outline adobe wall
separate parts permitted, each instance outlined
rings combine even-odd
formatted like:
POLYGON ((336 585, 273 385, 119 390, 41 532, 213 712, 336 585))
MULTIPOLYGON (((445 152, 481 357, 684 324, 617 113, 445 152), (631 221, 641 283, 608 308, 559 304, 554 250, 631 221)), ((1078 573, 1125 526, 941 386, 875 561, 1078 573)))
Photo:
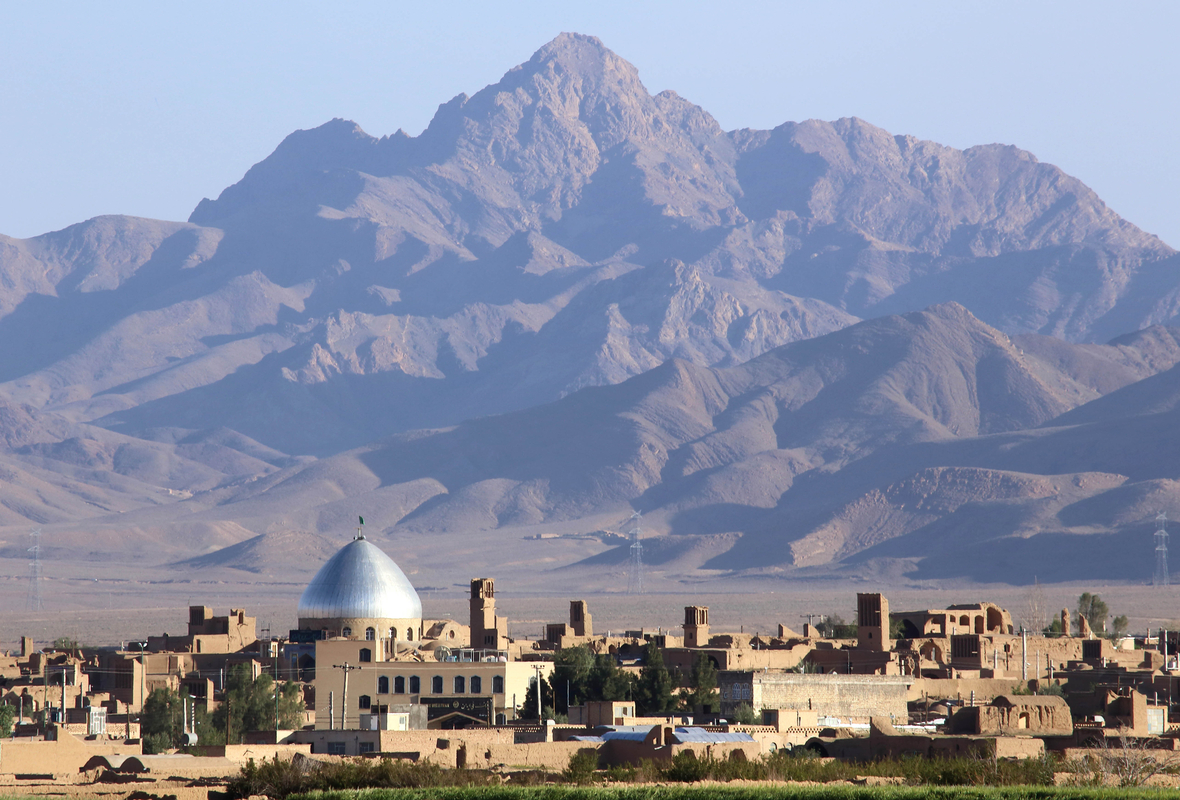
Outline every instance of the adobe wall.
POLYGON ((511 767, 542 769, 553 771, 562 771, 568 766, 571 756, 583 750, 597 751, 599 744, 590 742, 546 742, 530 744, 492 744, 484 746, 473 746, 469 743, 465 746, 466 767, 490 768, 500 765, 511 767))
POLYGON ((689 648, 667 648, 662 652, 665 664, 669 670, 679 670, 683 680, 687 680, 697 656, 702 653, 716 662, 716 670, 736 670, 793 669, 812 652, 812 646, 804 641, 789 648, 760 649, 744 648, 725 648, 705 647, 697 649, 689 648))
POLYGON ((962 757, 975 756, 993 749, 999 758, 1021 758, 1040 757, 1044 752, 1044 743, 1041 739, 1029 737, 988 737, 941 735, 892 735, 816 740, 829 756, 855 761, 867 761, 875 758, 898 757, 909 755, 919 755, 927 757, 962 757))
POLYGON ((969 727, 971 733, 986 735, 1011 736, 1067 736, 1073 733, 1072 716, 1068 705, 1062 700, 1059 704, 1023 703, 1012 706, 1002 706, 988 705, 962 709, 956 714, 953 723, 958 731, 969 727))
MULTIPOLYGON (((753 681, 753 696, 750 701, 754 708, 815 710, 820 714, 845 719, 867 719, 872 716, 892 717, 899 720, 908 720, 907 698, 911 679, 884 676, 828 675, 788 673, 753 673, 746 679, 753 681)), ((742 700, 726 699, 723 691, 722 698, 723 712, 730 713, 742 700)), ((720 683, 727 683, 724 674, 720 683)))
POLYGON ((698 759, 710 759, 721 761, 734 759, 741 760, 756 760, 761 754, 761 748, 758 742, 722 742, 709 744, 701 743, 674 744, 665 749, 669 750, 672 758, 683 752, 691 750, 698 759))
POLYGON ((1024 685, 1020 678, 967 678, 947 679, 913 678, 907 693, 907 699, 911 701, 921 700, 925 694, 930 698, 943 698, 952 699, 961 697, 965 703, 969 701, 974 690, 976 706, 988 703, 997 696, 1012 693, 1015 688, 1024 685))
POLYGON ((202 757, 224 758, 238 765, 244 765, 250 760, 260 761, 264 759, 270 760, 276 758, 282 761, 288 761, 297 754, 310 755, 313 747, 310 743, 292 744, 268 744, 216 745, 199 746, 191 749, 202 757))
POLYGON ((91 757, 107 755, 142 755, 142 749, 138 741, 134 744, 128 744, 123 740, 110 741, 106 740, 85 741, 57 728, 55 740, 30 740, 12 739, 0 741, 0 773, 5 774, 39 773, 44 774, 76 774, 91 757))
MULTIPOLYGON (((462 750, 469 766, 488 761, 485 755, 492 747, 512 746, 514 742, 514 730, 500 728, 453 731, 431 730, 397 731, 379 731, 378 750, 383 753, 393 753, 419 761, 437 764, 447 767, 457 767, 462 750)), ((331 736, 333 732, 316 731, 319 734, 327 734, 331 736)), ((334 732, 337 736, 344 732, 334 732)))

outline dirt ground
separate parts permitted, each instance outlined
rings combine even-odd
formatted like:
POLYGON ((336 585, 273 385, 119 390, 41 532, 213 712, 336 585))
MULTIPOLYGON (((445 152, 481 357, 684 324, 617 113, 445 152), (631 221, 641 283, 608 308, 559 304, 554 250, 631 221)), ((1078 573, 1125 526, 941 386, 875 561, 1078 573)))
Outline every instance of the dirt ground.
MULTIPOLYGON (((1113 614, 1127 614, 1133 631, 1179 626, 1180 586, 1157 588, 1142 585, 1058 584, 1039 586, 1041 614, 1029 613, 1030 600, 1038 593, 1029 587, 994 584, 981 585, 891 584, 858 579, 809 581, 770 578, 737 582, 711 581, 689 586, 653 574, 646 593, 632 596, 620 591, 563 593, 548 581, 538 581, 526 571, 515 580, 512 574, 495 574, 498 606, 508 617, 513 637, 540 638, 545 623, 568 621, 568 600, 587 599, 596 632, 649 628, 676 629, 682 624, 684 605, 708 605, 713 631, 775 632, 780 623, 799 632, 808 614, 838 615, 853 621, 857 592, 884 591, 894 611, 991 600, 1009 609, 1018 623, 1039 616, 1050 620, 1063 608, 1074 609, 1080 592, 1100 593, 1113 614), (532 592, 522 591, 521 586, 537 587, 532 592)), ((184 634, 188 605, 208 605, 219 615, 241 606, 258 619, 259 635, 284 636, 295 624, 296 604, 308 578, 303 573, 288 580, 227 569, 214 574, 188 577, 135 567, 96 573, 84 564, 58 564, 42 578, 42 610, 29 609, 28 563, 0 559, 0 651, 17 649, 21 635, 30 635, 41 644, 64 636, 91 645, 115 644, 161 633, 184 634)), ((426 617, 467 621, 467 589, 461 582, 431 588, 416 581, 426 617)))

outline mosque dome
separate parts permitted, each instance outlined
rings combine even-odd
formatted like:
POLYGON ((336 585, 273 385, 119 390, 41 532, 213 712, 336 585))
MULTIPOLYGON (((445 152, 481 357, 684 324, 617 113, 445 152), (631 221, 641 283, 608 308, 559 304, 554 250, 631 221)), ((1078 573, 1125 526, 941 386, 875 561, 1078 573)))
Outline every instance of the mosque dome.
POLYGON ((323 619, 420 619, 422 615, 421 600, 412 585, 398 565, 377 546, 360 537, 345 546, 324 564, 312 580, 300 598, 297 615, 300 620, 323 619))

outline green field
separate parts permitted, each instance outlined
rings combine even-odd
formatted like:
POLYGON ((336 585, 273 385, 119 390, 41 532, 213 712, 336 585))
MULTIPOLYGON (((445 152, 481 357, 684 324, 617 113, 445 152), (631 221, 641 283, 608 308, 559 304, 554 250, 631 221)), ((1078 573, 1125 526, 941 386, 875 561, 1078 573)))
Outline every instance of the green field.
POLYGON ((867 800, 918 800, 929 798, 980 800, 1134 800, 1140 798, 1180 797, 1180 793, 1173 790, 1110 788, 1028 787, 910 787, 794 786, 734 787, 710 785, 706 786, 657 786, 589 787, 552 786, 538 787, 449 787, 426 789, 378 789, 355 791, 322 792, 291 796, 303 800, 699 800, 867 800))

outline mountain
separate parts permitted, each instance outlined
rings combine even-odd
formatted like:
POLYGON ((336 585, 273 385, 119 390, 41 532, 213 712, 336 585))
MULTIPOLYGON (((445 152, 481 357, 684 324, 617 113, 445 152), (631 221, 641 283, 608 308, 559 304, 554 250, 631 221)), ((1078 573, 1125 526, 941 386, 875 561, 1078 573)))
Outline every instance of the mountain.
POLYGON ((725 131, 704 111, 672 92, 649 94, 632 66, 591 37, 564 33, 491 87, 444 103, 424 133, 374 138, 344 119, 293 134, 217 199, 201 201, 186 224, 107 216, 31 240, 0 240, 0 336, 30 338, 29 346, 0 355, 0 395, 142 438, 153 430, 231 428, 282 452, 326 455, 393 433, 546 403, 583 386, 616 383, 674 358, 709 367, 741 363, 778 345, 824 334, 865 318, 954 300, 1007 333, 1040 333, 1079 342, 1099 341, 1176 318, 1179 299, 1175 251, 1112 213, 1085 185, 1013 146, 987 145, 962 151, 883 131, 857 119, 788 123, 771 131, 725 131))
MULTIPOLYGON (((894 498, 947 496, 940 519, 976 504, 1043 493, 1051 454, 1031 455, 1033 441, 1074 453, 1094 425, 1134 425, 1171 409, 1180 254, 1111 211, 1082 182, 1014 147, 994 144, 959 150, 882 130, 858 119, 791 122, 769 131, 724 131, 707 112, 671 91, 648 93, 635 68, 592 37, 564 33, 490 87, 445 102, 422 134, 374 137, 344 119, 292 134, 216 199, 202 200, 185 223, 103 216, 29 240, 0 237, 0 338, 20 345, 0 349, 1 526, 54 525, 73 543, 80 534, 198 570, 248 557, 257 569, 281 548, 268 539, 211 561, 189 561, 263 535, 328 533, 351 518, 360 502, 394 536, 554 525, 589 529, 637 506, 657 528, 694 546, 667 544, 667 556, 710 570, 748 570, 759 547, 785 569, 844 568, 878 545, 898 560, 924 516, 896 511, 894 498)), ((1055 512, 1021 517, 1030 532, 1057 525, 1055 512)))
MULTIPOLYGON (((1010 338, 952 303, 905 315, 873 319, 824 336, 781 346, 742 365, 710 369, 675 359, 617 385, 585 388, 537 408, 471 420, 454 427, 400 434, 349 452, 285 467, 253 480, 216 486, 185 501, 184 525, 214 528, 230 523, 286 531, 342 528, 362 508, 379 542, 398 548, 477 552, 494 540, 504 559, 520 557, 506 542, 530 531, 586 532, 641 509, 649 535, 650 563, 697 577, 824 576, 870 573, 1017 582, 1091 577, 1142 578, 1134 537, 1148 537, 1156 511, 1180 501, 1174 410, 1132 417, 1124 424, 1069 424, 1070 416, 1180 369, 1180 328, 1152 328, 1108 346, 1049 343, 1041 337, 1010 338)), ((227 564, 249 551, 251 571, 265 569, 255 538, 248 543, 182 562, 191 569, 227 564)), ((626 544, 583 557, 577 580, 588 580, 628 558, 626 544)), ((147 528, 160 509, 122 514, 124 522, 147 528)))

